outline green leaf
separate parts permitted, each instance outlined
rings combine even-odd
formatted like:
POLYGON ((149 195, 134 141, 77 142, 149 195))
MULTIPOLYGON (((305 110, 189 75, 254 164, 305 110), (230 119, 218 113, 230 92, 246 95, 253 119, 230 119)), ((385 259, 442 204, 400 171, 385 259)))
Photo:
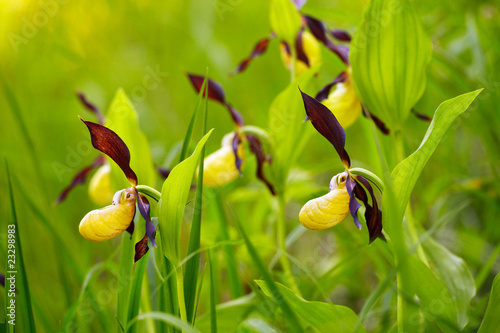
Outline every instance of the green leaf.
POLYGON ((423 247, 430 261, 430 266, 444 284, 447 288, 453 299, 453 305, 457 311, 459 328, 463 329, 468 321, 468 314, 471 300, 474 296, 476 291, 475 286, 474 279, 468 267, 462 258, 456 256, 431 238, 430 238, 423 243, 423 247))
POLYGON ((386 123, 391 129, 402 124, 407 117, 411 109, 420 98, 424 91, 426 80, 426 67, 431 57, 432 49, 431 41, 425 32, 417 12, 409 0, 371 0, 365 11, 363 20, 353 37, 350 52, 350 60, 352 67, 352 72, 358 97, 368 108, 372 112, 386 123))
POLYGON ((8 184, 11 215, 11 222, 5 230, 8 234, 14 236, 8 236, 8 242, 5 246, 7 250, 6 262, 5 287, 5 305, 7 328, 9 332, 19 331, 30 332, 36 332, 32 307, 28 277, 26 272, 25 263, 22 251, 21 241, 19 236, 21 232, 18 223, 12 183, 8 165, 6 161, 6 171, 8 184), (13 286, 18 291, 14 292, 10 289, 11 279, 14 281, 13 286), (9 307, 14 307, 14 315, 12 318, 9 307), (10 243, 14 246, 9 247, 10 243))
POLYGON ((213 264, 213 258, 212 258, 210 250, 208 250, 208 259, 210 267, 210 315, 211 329, 211 333, 216 333, 217 331, 217 318, 216 305, 215 276, 213 264))
MULTIPOLYGON (((130 152, 131 158, 130 166, 137 175, 140 184, 151 186, 155 186, 156 173, 148 142, 144 133, 140 130, 137 113, 123 90, 119 89, 115 95, 106 115, 106 121, 105 126, 117 133, 127 146, 130 152)), ((112 178, 114 187, 118 190, 131 186, 115 163, 111 163, 113 176, 112 178)))
MULTIPOLYGON (((430 322, 436 323, 443 332, 457 332, 457 314, 453 305, 453 300, 449 292, 443 284, 430 269, 419 259, 412 255, 408 255, 402 262, 400 267, 404 281, 405 289, 399 291, 408 301, 413 301, 413 296, 416 295, 420 304, 419 308, 425 315, 426 319, 430 322)), ((404 330, 410 332, 417 331, 418 327, 404 327, 404 330)), ((420 325, 417 320, 414 325, 420 325)))
MULTIPOLYGON (((139 314, 140 305, 141 301, 141 295, 143 280, 145 274, 149 256, 149 252, 148 252, 137 262, 132 283, 129 301, 128 314, 128 320, 129 322, 139 314)), ((133 324, 128 327, 128 332, 133 333, 137 332, 138 326, 137 324, 133 324)))
POLYGON ((271 29, 276 33, 278 37, 287 41, 292 46, 300 28, 301 24, 301 18, 299 13, 291 0, 273 0, 271 3, 270 13, 271 29))
MULTIPOLYGON (((217 323, 217 329, 221 332, 232 332, 236 331, 236 327, 245 319, 254 306, 255 295, 249 295, 221 304, 216 307, 217 323)), ((211 315, 208 311, 207 313, 198 318, 195 326, 202 332, 210 332, 211 328, 211 315)))
POLYGON ((299 77, 287 86, 273 101, 269 110, 269 129, 272 139, 275 143, 272 168, 277 192, 283 192, 284 185, 288 176, 288 172, 306 144, 311 133, 313 133, 313 129, 311 125, 303 122, 306 116, 302 99, 298 86, 306 92, 308 83, 317 71, 317 67, 313 67, 299 77))
MULTIPOLYGON (((294 312, 304 321, 319 332, 365 332, 367 331, 361 326, 355 331, 353 330, 356 326, 358 319, 355 313, 348 307, 321 302, 313 302, 307 301, 297 295, 291 290, 281 284, 275 283, 281 294, 294 312)), ((271 297, 272 291, 264 281, 255 281, 266 295, 271 297)))
POLYGON ((500 332, 500 326, 498 323, 498 315, 500 312, 500 273, 496 275, 496 276, 493 282, 492 288, 488 305, 486 312, 480 327, 477 333, 495 333, 500 332))
POLYGON ((398 204, 397 211, 399 217, 402 217, 407 204, 416 182, 425 165, 455 118, 465 111, 481 91, 482 89, 467 93, 441 103, 435 112, 433 119, 419 148, 412 154, 397 165, 392 172, 391 177, 395 197, 398 198, 397 203, 398 204))
MULTIPOLYGON (((203 175, 205 151, 204 146, 199 157, 198 174, 198 178, 196 190, 193 216, 191 226, 188 248, 187 254, 189 255, 200 249, 201 223, 203 199, 203 175)), ((200 267, 200 254, 198 253, 188 260, 186 264, 184 279, 184 287, 186 310, 188 321, 192 324, 196 316, 195 309, 195 305, 198 282, 198 278, 200 267)), ((206 86, 206 81, 206 76, 198 97, 199 100, 192 118, 186 139, 189 137, 189 140, 185 140, 183 146, 183 154, 181 154, 181 159, 184 159, 185 155, 184 147, 189 145, 192 129, 199 105, 200 99, 206 86)), ((204 97, 204 108, 202 124, 202 135, 206 134, 207 112, 207 106, 208 98, 204 97)), ((206 97, 209 94, 205 93, 206 97)))
POLYGON ((159 210, 159 225, 163 253, 172 263, 175 267, 180 261, 180 240, 181 228, 185 206, 191 186, 191 182, 203 148, 213 130, 212 129, 201 139, 192 155, 174 167, 169 176, 165 181, 162 188, 162 197, 158 204, 159 210))

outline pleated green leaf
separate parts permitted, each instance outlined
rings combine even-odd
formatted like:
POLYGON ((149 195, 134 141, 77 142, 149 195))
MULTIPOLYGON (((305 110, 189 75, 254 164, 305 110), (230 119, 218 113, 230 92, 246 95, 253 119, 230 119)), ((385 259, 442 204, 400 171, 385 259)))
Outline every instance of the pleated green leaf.
POLYGON ((358 97, 374 114, 380 118, 391 128, 400 124, 406 119, 411 109, 420 98, 424 91, 426 79, 426 67, 430 59, 432 51, 431 41, 425 32, 418 14, 409 0, 371 0, 365 11, 363 20, 353 37, 350 52, 350 60, 352 67, 352 72, 358 97))
POLYGON ((460 330, 464 328, 468 321, 468 314, 470 307, 470 301, 474 296, 476 291, 474 279, 467 265, 462 258, 458 257, 431 238, 429 238, 423 243, 423 247, 427 256, 430 260, 431 267, 445 285, 453 299, 453 305, 457 313, 457 319, 460 330))
POLYGON ((174 167, 169 176, 165 181, 162 188, 162 195, 158 205, 159 207, 159 224, 163 253, 172 263, 175 267, 180 261, 180 235, 185 206, 191 186, 192 179, 200 157, 203 147, 213 131, 213 128, 201 139, 192 155, 174 167))
MULTIPOLYGON (((313 302, 307 301, 297 295, 292 290, 276 282, 276 285, 282 295, 291 308, 303 321, 307 323, 313 328, 319 332, 366 332, 365 328, 361 326, 356 330, 355 329, 358 319, 355 313, 348 307, 321 302, 313 302)), ((271 290, 265 281, 255 281, 269 298, 273 295, 271 290)))
POLYGON ((467 93, 441 103, 435 112, 433 119, 419 148, 412 154, 397 165, 392 172, 391 177, 393 187, 398 206, 397 208, 398 216, 402 217, 407 204, 416 182, 425 165, 433 153, 453 121, 468 108, 482 89, 467 93))

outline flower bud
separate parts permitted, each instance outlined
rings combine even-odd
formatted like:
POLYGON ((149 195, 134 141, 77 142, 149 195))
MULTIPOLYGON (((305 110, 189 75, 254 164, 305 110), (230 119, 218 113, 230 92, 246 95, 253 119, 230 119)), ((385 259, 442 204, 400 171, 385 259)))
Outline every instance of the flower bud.
MULTIPOLYGON (((309 66, 301 60, 297 59, 295 69, 297 75, 300 75, 304 73, 310 68, 321 62, 321 51, 320 46, 318 42, 310 32, 304 31, 301 35, 302 41, 302 45, 304 53, 308 60, 309 66)), ((282 60, 286 66, 290 71, 291 65, 292 60, 289 52, 286 45, 280 43, 280 51, 282 60)))
MULTIPOLYGON (((230 133, 225 135, 222 141, 222 147, 218 150, 206 157, 204 161, 203 182, 204 186, 214 187, 226 184, 234 180, 239 176, 239 172, 236 166, 236 158, 232 146, 232 141, 234 137, 235 133, 230 133)), ((241 169, 244 167, 245 155, 245 151, 242 143, 239 143, 237 151, 238 156, 242 160, 241 169)))
POLYGON ((349 205, 350 197, 346 189, 345 174, 343 173, 333 177, 330 185, 331 191, 327 194, 309 201, 303 206, 299 214, 299 219, 302 225, 307 228, 313 230, 323 230, 335 226, 344 220, 349 214, 349 205))
POLYGON ((346 80, 335 85, 334 90, 329 94, 327 99, 322 102, 334 115, 343 128, 347 128, 358 118, 362 111, 362 107, 360 102, 358 99, 353 86, 350 74, 349 72, 346 80))
POLYGON ((115 194, 115 198, 112 205, 89 212, 82 220, 79 226, 79 233, 85 238, 92 241, 102 241, 110 239, 120 234, 128 228, 134 217, 135 213, 136 193, 133 187, 118 192, 115 194))
POLYGON ((89 184, 88 191, 89 196, 93 202, 99 205, 104 205, 110 202, 113 196, 113 193, 111 188, 110 175, 111 169, 110 165, 106 163, 99 168, 96 172, 91 179, 89 184))

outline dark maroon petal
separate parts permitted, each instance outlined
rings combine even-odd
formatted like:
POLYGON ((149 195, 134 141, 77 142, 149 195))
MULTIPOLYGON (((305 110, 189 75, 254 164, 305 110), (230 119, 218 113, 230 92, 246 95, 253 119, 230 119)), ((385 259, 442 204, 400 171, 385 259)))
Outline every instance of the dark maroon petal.
POLYGON ((277 195, 273 185, 268 181, 264 173, 264 163, 271 163, 271 158, 267 156, 263 151, 262 146, 260 140, 256 136, 252 135, 245 135, 248 140, 251 152, 256 156, 257 164, 257 173, 256 171, 257 176, 261 181, 265 183, 272 195, 277 195))
POLYGON ((380 131, 387 135, 390 134, 390 129, 386 127, 385 123, 379 118, 373 114, 368 110, 366 106, 362 105, 363 111, 363 115, 367 118, 371 119, 380 131))
POLYGON ((432 122, 432 117, 430 117, 424 114, 418 112, 414 109, 412 109, 411 112, 420 119, 427 122, 432 122))
POLYGON ((267 50, 268 45, 270 41, 274 36, 274 34, 271 34, 270 36, 263 39, 259 40, 253 49, 249 57, 245 58, 231 74, 231 75, 235 75, 245 70, 252 60, 261 55, 267 50))
POLYGON ((309 16, 305 15, 304 14, 305 21, 306 19, 306 24, 313 35, 316 39, 324 44, 327 44, 326 28, 324 24, 321 21, 309 16))
POLYGON ((0 284, 3 286, 5 286, 5 275, 4 275, 0 273, 0 284))
MULTIPOLYGON (((364 177, 357 175, 356 174, 355 179, 361 183, 368 191, 372 201, 372 205, 369 204, 368 199, 364 192, 364 196, 358 196, 358 199, 362 200, 366 208, 365 213, 365 217, 369 233, 370 243, 374 241, 378 237, 385 239, 382 233, 382 213, 378 207, 378 204, 371 185, 364 177)), ((355 194, 358 195, 357 191, 355 194)), ((358 186, 360 189, 362 187, 358 186)))
POLYGON ((321 101, 327 99, 329 95, 332 88, 337 84, 343 82, 345 82, 348 76, 346 71, 343 71, 329 84, 324 87, 319 91, 315 97, 316 100, 321 101))
POLYGON ((316 19, 309 16, 304 16, 306 23, 314 37, 319 41, 323 43, 326 47, 336 54, 346 65, 349 64, 349 48, 343 45, 337 45, 330 40, 327 36, 327 30, 324 24, 320 21, 316 19))
MULTIPOLYGON (((135 227, 135 223, 134 225, 133 218, 131 222, 129 225, 126 230, 132 237, 135 227)), ((135 218, 135 214, 134 212, 134 216, 135 218)))
POLYGON ((238 148, 241 142, 241 138, 239 134, 237 133, 235 133, 235 134, 232 141, 232 145, 233 153, 235 157, 235 165, 241 177, 242 173, 241 170, 242 160, 238 155, 238 148))
POLYGON ((93 147, 107 155, 121 168, 125 175, 133 186, 137 186, 137 177, 133 170, 130 167, 130 153, 128 148, 121 138, 113 131, 101 125, 84 120, 80 118, 87 126, 90 132, 93 147))
POLYGON ((310 96, 301 91, 302 97, 307 115, 311 121, 316 130, 328 140, 333 145, 346 168, 350 168, 350 159, 348 154, 345 150, 345 132, 333 114, 328 108, 318 101, 310 96))
POLYGON ((335 29, 334 30, 330 30, 330 33, 336 40, 344 42, 351 42, 351 37, 349 33, 343 30, 335 29))
POLYGON ((137 202, 138 207, 141 215, 145 221, 146 223, 146 234, 152 243, 154 247, 157 247, 154 237, 155 226, 152 224, 150 214, 150 205, 148 199, 137 191, 137 189, 135 189, 136 195, 138 199, 137 202))
POLYGON ((103 125, 104 123, 104 117, 100 110, 94 104, 90 102, 82 92, 77 91, 77 95, 80 101, 87 110, 95 114, 98 118, 98 120, 99 124, 103 125))
POLYGON ((140 260, 148 251, 149 250, 148 243, 148 235, 145 235, 142 239, 142 240, 136 243, 135 246, 134 262, 136 262, 140 260))
POLYGON ((105 163, 105 159, 104 155, 99 155, 99 157, 95 159, 93 163, 79 171, 74 177, 71 182, 61 193, 55 203, 58 204, 65 200, 67 196, 71 191, 76 186, 84 183, 89 173, 94 169, 104 164, 105 163))
POLYGON ((230 115, 234 123, 238 126, 242 126, 244 125, 244 121, 242 115, 228 103, 226 103, 224 104, 230 113, 230 115))
POLYGON ((156 171, 158 171, 158 173, 164 178, 162 179, 167 179, 170 174, 170 173, 172 170, 160 167, 156 167, 156 171))
POLYGON ((281 41, 280 45, 282 45, 283 46, 285 51, 288 55, 289 56, 291 56, 291 52, 290 45, 285 41, 281 41))
POLYGON ((347 179, 346 184, 346 188, 350 197, 349 205, 349 209, 352 216, 355 224, 358 229, 361 229, 361 224, 357 215, 357 213, 361 205, 356 199, 355 196, 355 187, 357 187, 357 184, 352 179, 349 173, 347 179))
MULTIPOLYGON (((224 90, 220 84, 212 80, 208 79, 208 98, 223 105, 227 108, 234 123, 238 126, 243 126, 243 118, 239 112, 226 102, 224 90)), ((202 76, 188 73, 188 76, 191 82, 197 93, 200 93, 202 86, 203 82, 205 78, 202 76)), ((205 92, 203 92, 203 96, 205 96, 205 92)))
POLYGON ((297 35, 295 42, 296 53, 297 55, 297 59, 305 64, 309 67, 310 65, 309 60, 304 50, 303 43, 302 34, 303 36, 304 31, 302 28, 297 35))
MULTIPOLYGON (((221 85, 218 83, 209 79, 208 80, 208 98, 219 103, 224 104, 226 103, 225 98, 225 93, 221 85)), ((188 73, 188 77, 198 94, 202 87, 205 77, 203 76, 188 73)), ((203 91, 203 98, 207 94, 203 91)))

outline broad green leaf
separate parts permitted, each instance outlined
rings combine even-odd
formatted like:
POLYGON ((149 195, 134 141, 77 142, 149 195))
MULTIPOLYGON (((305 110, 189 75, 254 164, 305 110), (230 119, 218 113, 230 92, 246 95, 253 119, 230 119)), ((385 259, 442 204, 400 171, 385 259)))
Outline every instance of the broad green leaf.
POLYGON ((419 148, 412 154, 397 165, 392 172, 391 177, 395 197, 398 198, 397 203, 397 212, 401 218, 403 214, 416 182, 425 165, 455 118, 465 111, 483 89, 467 93, 441 103, 435 112, 433 119, 419 148))
MULTIPOLYGON (((413 302, 413 296, 416 295, 420 304, 420 308, 428 322, 436 323, 443 332, 457 332, 457 316, 451 295, 443 284, 429 268, 419 259, 412 255, 408 255, 402 262, 400 267, 402 276, 404 280, 405 289, 399 291, 409 302, 413 302)), ((403 330, 409 332, 418 331, 418 327, 403 327, 403 330)), ((415 321, 415 325, 420 325, 419 321, 415 321)), ((411 319, 408 323, 412 323, 411 319)))
POLYGON ((480 327, 477 333, 496 333, 500 332, 500 326, 498 322, 500 310, 500 273, 496 275, 496 276, 493 282, 492 288, 488 305, 486 312, 480 327))
POLYGON ((301 19, 300 15, 291 0, 273 0, 271 3, 270 13, 271 29, 276 33, 278 37, 287 41, 291 46, 293 42, 294 43, 296 36, 299 31, 301 24, 301 19))
MULTIPOLYGON (((313 302, 307 301, 297 295, 290 289, 276 282, 276 284, 281 294, 294 312, 304 321, 319 332, 354 332, 358 319, 355 313, 348 307, 321 302, 313 302)), ((256 281, 266 295, 271 297, 272 291, 264 281, 256 281)), ((356 332, 367 332, 361 325, 356 332)))
POLYGON ((28 277, 26 271, 25 261, 23 255, 20 237, 21 230, 18 223, 13 188, 8 165, 6 161, 6 170, 11 214, 8 226, 3 225, 4 229, 7 234, 13 236, 6 236, 8 239, 8 244, 13 244, 12 248, 5 244, 6 252, 5 265, 6 269, 5 276, 5 313, 7 325, 7 331, 12 332, 17 331, 36 332, 36 325, 35 327, 28 277), (10 312, 12 307, 14 308, 13 313, 10 312))
POLYGON ((201 139, 192 155, 174 167, 169 176, 165 181, 162 188, 162 197, 158 204, 159 210, 159 225, 163 253, 172 263, 175 267, 180 261, 180 240, 181 228, 185 206, 191 186, 191 182, 203 148, 213 130, 212 129, 201 139))
POLYGON ((317 73, 317 66, 309 70, 287 86, 273 101, 269 110, 269 131, 275 144, 272 167, 278 193, 283 192, 283 187, 288 175, 289 170, 307 142, 310 133, 313 133, 312 127, 309 123, 304 124, 303 121, 306 116, 302 99, 298 87, 307 92, 307 85, 315 73, 317 73))
POLYGON ((456 256, 431 238, 429 238, 422 244, 427 256, 430 260, 430 265, 433 270, 444 283, 452 297, 453 301, 453 305, 456 309, 458 317, 458 324, 460 329, 464 328, 468 321, 468 316, 470 301, 474 296, 476 291, 475 286, 474 279, 468 267, 462 258, 456 256))
MULTIPOLYGON (((148 142, 146 136, 140 129, 137 114, 133 106, 123 90, 119 89, 115 95, 106 115, 106 121, 105 126, 117 133, 127 146, 130 152, 131 158, 130 166, 137 175, 140 184, 151 186, 155 186, 156 173, 148 142)), ((118 190, 131 186, 124 176, 122 171, 117 167, 115 163, 111 162, 112 169, 114 190, 118 190)))
POLYGON ((431 41, 425 32, 419 17, 412 3, 408 0, 371 0, 364 13, 364 18, 353 37, 350 52, 350 58, 353 76, 358 97, 368 108, 372 112, 379 117, 391 128, 398 126, 406 119, 411 109, 420 98, 423 93, 426 81, 426 67, 430 59, 432 51, 431 41))
MULTIPOLYGON (((252 309, 254 307, 255 295, 249 295, 221 304, 216 307, 217 319, 217 328, 219 332, 235 332, 239 324, 245 319, 252 309)), ((195 327, 202 332, 210 332, 211 328, 211 316, 209 312, 199 317, 196 322, 195 327)))

